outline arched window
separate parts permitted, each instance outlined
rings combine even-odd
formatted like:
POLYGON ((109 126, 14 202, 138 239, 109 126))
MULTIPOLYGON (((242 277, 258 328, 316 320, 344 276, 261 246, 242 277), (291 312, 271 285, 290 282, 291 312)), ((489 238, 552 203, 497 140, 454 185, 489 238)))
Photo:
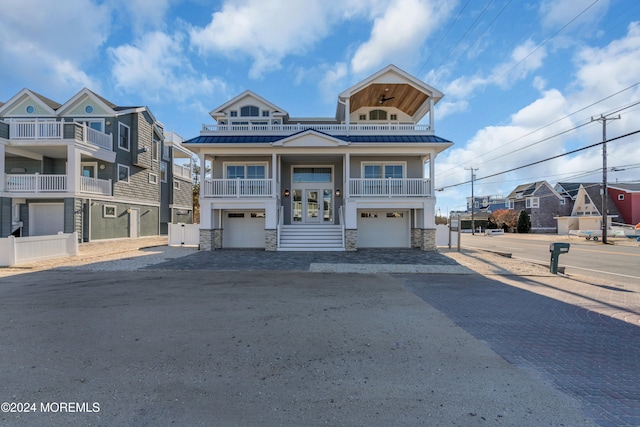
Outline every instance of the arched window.
POLYGON ((259 116, 259 108, 255 106, 245 106, 240 109, 240 116, 243 117, 255 117, 259 116))
POLYGON ((371 110, 369 114, 369 119, 372 120, 387 120, 387 112, 383 110, 371 110))

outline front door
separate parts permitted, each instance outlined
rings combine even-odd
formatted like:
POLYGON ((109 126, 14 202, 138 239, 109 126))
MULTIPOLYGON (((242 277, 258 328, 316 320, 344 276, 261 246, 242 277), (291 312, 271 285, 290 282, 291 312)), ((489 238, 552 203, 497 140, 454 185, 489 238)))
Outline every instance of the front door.
POLYGON ((299 188, 293 190, 292 194, 293 198, 292 202, 292 222, 295 224, 305 223, 306 224, 318 224, 322 223, 327 224, 333 224, 333 192, 332 188, 323 188, 305 189, 299 188))

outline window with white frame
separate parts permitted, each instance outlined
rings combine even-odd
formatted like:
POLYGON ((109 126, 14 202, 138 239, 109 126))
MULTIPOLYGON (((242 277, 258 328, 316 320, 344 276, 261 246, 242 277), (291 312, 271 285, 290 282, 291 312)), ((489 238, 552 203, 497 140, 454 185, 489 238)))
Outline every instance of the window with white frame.
POLYGON ((236 117, 238 116, 238 112, 236 111, 230 111, 229 114, 230 112, 230 117, 236 117))
POLYGON ((158 180, 158 176, 157 175, 153 173, 149 173, 149 183, 153 184, 157 184, 158 180))
POLYGON ((130 151, 130 128, 122 123, 119 123, 118 130, 118 147, 126 151, 130 151))
POLYGON ((539 208, 539 198, 537 197, 530 197, 526 199, 526 208, 539 208))
POLYGON ((249 164, 241 164, 229 163, 225 165, 225 169, 226 179, 266 179, 267 164, 263 163, 249 164))
POLYGON ((117 209, 115 205, 103 205, 103 217, 108 218, 116 218, 117 214, 117 209))
POLYGON ((243 117, 258 117, 259 115, 259 108, 255 106, 245 106, 240 108, 240 116, 243 117))
POLYGON ((119 182, 124 182, 129 183, 130 169, 127 165, 118 164, 117 167, 118 176, 117 177, 119 182))
POLYGON ((154 137, 152 143, 152 160, 154 161, 158 161, 159 159, 159 153, 160 141, 154 137))
POLYGON ((623 201, 625 199, 625 195, 623 194, 618 194, 618 197, 617 197, 619 201, 623 201))
POLYGON ((160 174, 161 182, 167 183, 167 163, 163 162, 161 162, 160 165, 160 174))
POLYGON ((404 163, 363 163, 363 174, 362 174, 364 178, 404 178, 404 163))
POLYGON ((511 210, 515 209, 515 204, 513 200, 510 200, 508 203, 508 208, 511 210))
POLYGON ((174 180, 174 189, 179 190, 180 188, 180 181, 176 180, 174 180))
POLYGON ((269 117, 270 115, 270 111, 268 110, 263 110, 262 113, 262 117, 269 117))
POLYGON ((168 145, 163 145, 162 152, 163 153, 162 155, 163 159, 168 160, 172 159, 171 158, 171 147, 168 145))
POLYGON ((372 120, 387 120, 387 112, 383 110, 371 110, 369 114, 369 119, 372 120))

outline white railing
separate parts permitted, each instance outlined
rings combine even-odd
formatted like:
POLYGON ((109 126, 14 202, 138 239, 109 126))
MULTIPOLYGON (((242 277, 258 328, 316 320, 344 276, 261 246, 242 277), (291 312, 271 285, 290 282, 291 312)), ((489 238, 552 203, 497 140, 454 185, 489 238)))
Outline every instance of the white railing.
POLYGON ((10 123, 10 139, 61 139, 63 134, 62 129, 62 122, 54 121, 15 121, 10 123))
POLYGON ((209 132, 280 132, 291 133, 309 129, 331 133, 338 133, 352 131, 397 132, 429 131, 431 127, 427 124, 402 124, 396 123, 362 124, 352 124, 347 126, 346 124, 325 124, 303 123, 298 123, 294 124, 277 124, 259 125, 255 124, 233 125, 203 124, 202 131, 209 132))
POLYGON ((192 178, 192 170, 190 166, 184 165, 179 165, 174 163, 173 166, 173 175, 176 176, 186 179, 191 180, 192 178))
POLYGON ((349 196, 359 197, 364 196, 406 197, 414 197, 416 196, 423 197, 432 195, 431 189, 430 180, 425 178, 409 178, 403 179, 385 178, 379 179, 349 179, 349 196))
POLYGON ((277 248, 279 248, 281 244, 281 232, 284 220, 284 206, 280 206, 279 209, 278 215, 277 232, 277 248))
POLYGON ((169 223, 168 226, 168 246, 199 246, 199 224, 169 223))
POLYGON ((46 192, 64 192, 67 188, 67 175, 35 174, 5 174, 5 191, 10 192, 31 192, 35 193, 46 192))
MULTIPOLYGON (((36 120, 32 121, 13 121, 9 123, 10 129, 10 139, 48 140, 53 139, 63 139, 64 135, 64 125, 74 125, 82 128, 83 141, 88 142, 111 151, 113 150, 113 139, 111 134, 106 134, 91 128, 81 123, 72 122, 50 121, 45 121, 36 120)), ((77 139, 74 133, 73 139, 77 139)))
POLYGON ((258 197, 273 196, 272 191, 272 179, 239 179, 206 179, 204 185, 204 197, 258 197))
MULTIPOLYGON (((5 174, 5 192, 21 193, 19 192, 30 193, 64 192, 68 191, 68 176, 60 174, 53 175, 51 174, 5 174)), ((80 176, 80 187, 79 192, 93 194, 107 195, 110 196, 112 192, 111 180, 105 180, 80 176)))
POLYGON ((341 233, 341 237, 342 245, 343 249, 346 249, 345 235, 346 233, 346 226, 344 220, 344 216, 343 211, 344 207, 340 205, 339 212, 339 218, 341 233))
POLYGON ((80 192, 85 193, 104 195, 111 196, 112 190, 112 181, 94 178, 89 177, 81 176, 80 187, 80 192))
POLYGON ((86 141, 84 142, 88 142, 113 152, 113 139, 111 134, 106 134, 98 131, 89 127, 83 125, 85 131, 84 133, 86 141))

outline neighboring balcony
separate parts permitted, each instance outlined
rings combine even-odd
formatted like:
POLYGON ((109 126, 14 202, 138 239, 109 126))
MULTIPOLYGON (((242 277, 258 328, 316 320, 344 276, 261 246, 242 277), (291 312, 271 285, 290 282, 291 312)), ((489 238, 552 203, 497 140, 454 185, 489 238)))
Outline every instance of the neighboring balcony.
POLYGON ((9 139, 14 140, 44 141, 70 139, 81 142, 89 143, 105 149, 111 151, 113 150, 113 140, 112 135, 103 133, 89 127, 81 123, 73 122, 49 121, 43 121, 35 120, 33 121, 14 121, 9 123, 10 132, 9 139))
MULTIPOLYGON (((64 193, 68 192, 68 176, 57 174, 5 174, 5 192, 10 193, 64 193)), ((78 192, 85 194, 92 194, 108 196, 112 196, 112 181, 82 176, 80 176, 78 192)))
POLYGON ((432 196, 432 192, 430 180, 425 178, 405 178, 401 179, 389 178, 371 179, 366 178, 362 179, 348 179, 349 189, 348 196, 355 197, 428 197, 432 196))
POLYGON ((205 180, 203 197, 234 198, 261 197, 274 197, 273 188, 273 179, 238 179, 209 179, 205 180))

